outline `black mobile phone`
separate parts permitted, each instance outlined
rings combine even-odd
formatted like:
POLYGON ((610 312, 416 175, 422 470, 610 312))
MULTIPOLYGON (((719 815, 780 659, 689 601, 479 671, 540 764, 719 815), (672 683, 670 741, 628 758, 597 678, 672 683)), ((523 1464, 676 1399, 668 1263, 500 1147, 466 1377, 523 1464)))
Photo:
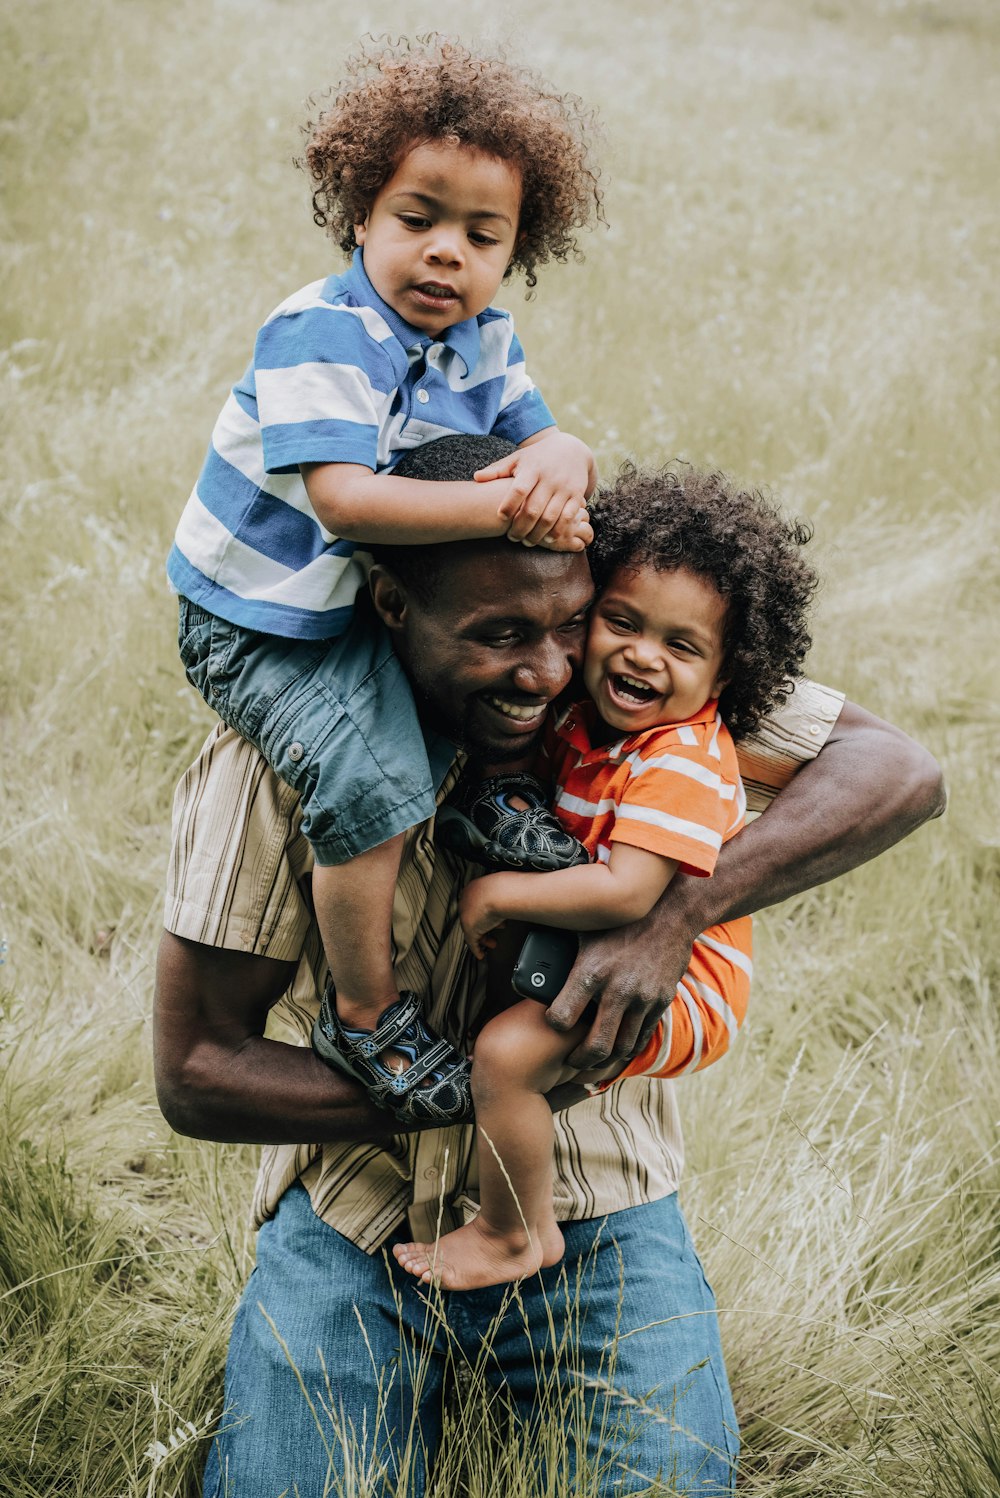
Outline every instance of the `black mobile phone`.
POLYGON ((579 944, 577 933, 554 928, 536 927, 530 930, 523 943, 512 976, 512 986, 519 995, 549 1004, 561 990, 577 957, 579 944))

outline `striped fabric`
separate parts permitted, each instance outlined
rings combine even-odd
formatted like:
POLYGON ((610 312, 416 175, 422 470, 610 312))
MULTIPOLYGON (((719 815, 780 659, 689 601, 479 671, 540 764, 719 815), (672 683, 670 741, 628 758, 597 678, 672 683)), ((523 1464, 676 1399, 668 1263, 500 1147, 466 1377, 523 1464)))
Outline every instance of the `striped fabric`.
MULTIPOLYGON (((230 729, 218 725, 177 789, 164 921, 168 930, 195 942, 297 962, 295 979, 269 1019, 268 1034, 290 1043, 307 1045, 326 968, 303 886, 311 864, 311 852, 301 833, 297 796, 270 771, 257 752, 230 729)), ((283 1192, 300 1177, 323 1220, 371 1253, 406 1219, 413 1238, 426 1240, 461 1223, 476 1207, 478 1180, 472 1129, 448 1128, 395 1138, 390 1146, 318 1144, 265 1147, 253 1203, 255 1224, 272 1215, 283 1192)), ((556 1116, 555 1206, 562 1220, 593 1218, 670 1194, 678 1185, 684 1155, 673 1083, 631 1077, 556 1116)), ((400 982, 423 994, 429 1020, 454 1042, 464 1042, 484 997, 479 972, 466 949, 456 911, 462 868, 434 847, 431 823, 407 833, 394 914, 394 934, 400 957, 400 982)), ((760 773, 758 807, 820 750, 839 714, 843 698, 831 690, 803 681, 779 715, 763 728, 751 747, 760 773)), ((693 1024, 684 1001, 685 1018, 674 1004, 675 1025, 693 1024)), ((441 786, 442 797, 454 782, 457 766, 441 786)), ((702 938, 701 946, 711 953, 714 939, 702 938)))
MULTIPOLYGON (((675 860, 684 873, 711 875, 721 846, 744 825, 746 805, 734 743, 712 700, 694 717, 682 723, 660 726, 593 748, 592 737, 601 722, 590 700, 571 706, 549 733, 547 748, 556 785, 555 808, 562 824, 585 845, 593 860, 608 863, 614 843, 625 843, 675 860)), ((673 1077, 708 1065, 725 1054, 746 1014, 752 970, 751 919, 745 918, 712 928, 699 938, 675 1000, 644 1050, 619 1075, 673 1077)), ((604 1083, 595 1092, 616 1084, 604 1083)))
POLYGON ((586 846, 592 858, 607 863, 613 842, 623 842, 676 860, 685 872, 710 875, 722 843, 743 825, 746 804, 733 743, 712 699, 691 721, 655 727, 607 745, 592 747, 591 736, 599 720, 592 702, 583 702, 569 708, 550 735, 549 750, 557 790, 555 808, 565 827, 586 846))
POLYGON ((362 547, 337 538, 317 521, 299 471, 300 464, 337 462, 361 465, 378 473, 391 468, 404 452, 452 433, 495 434, 517 445, 553 423, 553 417, 525 371, 524 356, 508 313, 494 308, 446 330, 437 341, 406 323, 377 294, 366 276, 360 248, 347 273, 312 283, 283 302, 260 329, 250 367, 232 391, 218 419, 202 470, 180 520, 166 568, 173 588, 217 616, 249 629, 296 638, 333 638, 348 626, 354 596, 370 561, 362 547))

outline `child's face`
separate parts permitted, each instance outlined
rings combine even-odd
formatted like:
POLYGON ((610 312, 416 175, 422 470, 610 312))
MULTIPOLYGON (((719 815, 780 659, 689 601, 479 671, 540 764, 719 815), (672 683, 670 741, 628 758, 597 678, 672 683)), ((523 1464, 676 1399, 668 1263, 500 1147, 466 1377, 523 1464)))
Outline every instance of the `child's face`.
POLYGON ((409 151, 375 199, 364 222, 354 226, 357 243, 362 246, 365 270, 378 295, 411 325, 436 335, 455 324, 479 314, 492 302, 513 255, 517 237, 521 196, 521 173, 506 162, 465 146, 439 140, 419 144, 409 151))
POLYGON ((663 572, 647 564, 636 569, 619 568, 597 600, 592 611, 584 665, 584 682, 603 720, 618 732, 629 733, 690 718, 726 686, 720 675, 723 663, 726 602, 709 580, 683 568, 663 572))

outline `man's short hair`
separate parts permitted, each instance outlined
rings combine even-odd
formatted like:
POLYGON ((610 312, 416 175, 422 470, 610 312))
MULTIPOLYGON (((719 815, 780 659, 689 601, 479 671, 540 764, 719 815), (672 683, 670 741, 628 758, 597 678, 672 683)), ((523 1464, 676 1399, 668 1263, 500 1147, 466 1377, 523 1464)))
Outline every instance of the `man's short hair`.
MULTIPOLYGON (((431 441, 406 453, 391 472, 395 476, 433 482, 472 482, 475 472, 515 451, 515 444, 492 434, 455 434, 431 441)), ((464 552, 480 547, 481 543, 464 541, 405 546, 375 545, 369 548, 374 560, 387 568, 424 604, 432 603, 437 595, 443 570, 464 552)))

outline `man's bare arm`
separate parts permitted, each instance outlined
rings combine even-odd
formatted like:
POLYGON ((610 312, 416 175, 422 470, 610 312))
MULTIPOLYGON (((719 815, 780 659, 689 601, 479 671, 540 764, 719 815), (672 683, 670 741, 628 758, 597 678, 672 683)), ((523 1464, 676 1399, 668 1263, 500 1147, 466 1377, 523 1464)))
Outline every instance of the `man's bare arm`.
POLYGON ((764 813, 724 846, 711 879, 677 875, 649 917, 624 929, 581 936, 581 953, 564 989, 547 1012, 556 1029, 570 1029, 591 1001, 599 1010, 584 1043, 569 1057, 571 1064, 583 1068, 601 1065, 613 1054, 629 1057, 646 1042, 687 966, 695 937, 709 926, 757 911, 836 877, 873 858, 943 811, 945 797, 940 769, 933 757, 904 733, 852 703, 846 703, 820 755, 802 767, 764 813))
POLYGON ((369 1102, 361 1086, 331 1070, 309 1050, 268 1039, 262 1035, 268 1012, 291 982, 296 964, 208 946, 163 932, 158 959, 154 1011, 154 1059, 158 1099, 165 1118, 178 1133, 220 1141, 254 1143, 292 1143, 384 1139, 406 1127, 369 1102))

